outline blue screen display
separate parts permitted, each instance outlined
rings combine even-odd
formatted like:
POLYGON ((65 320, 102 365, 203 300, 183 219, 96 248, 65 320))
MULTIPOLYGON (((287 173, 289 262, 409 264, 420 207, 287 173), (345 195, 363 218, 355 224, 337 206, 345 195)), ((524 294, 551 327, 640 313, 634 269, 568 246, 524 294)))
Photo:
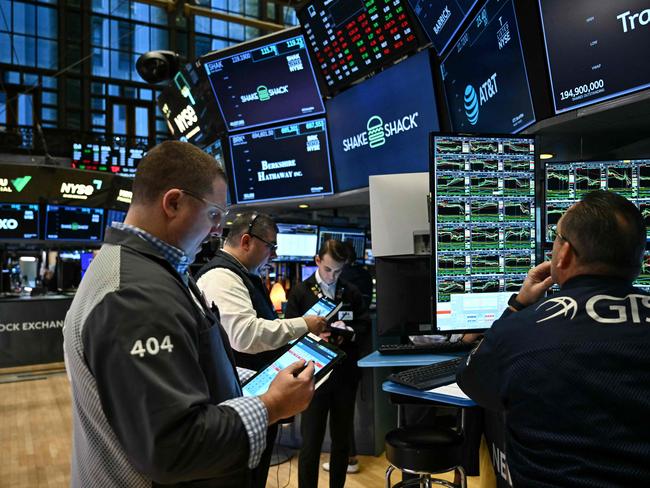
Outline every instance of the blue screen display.
POLYGON ((305 45, 303 36, 299 35, 285 40, 270 43, 255 49, 205 62, 205 67, 220 109, 229 131, 241 130, 267 124, 276 124, 290 119, 324 113, 324 107, 313 69, 305 45))
POLYGON ((0 240, 5 239, 39 239, 39 206, 35 204, 0 203, 0 240))
POLYGON ((229 137, 236 202, 241 203, 332 194, 332 180, 325 119, 317 119, 309 121, 241 134, 229 137))
POLYGON ((647 50, 650 45, 650 3, 646 0, 595 1, 591 0, 571 0, 569 9, 565 0, 540 0, 540 6, 555 108, 557 113, 592 104, 650 86, 650 65, 647 58, 647 50))
POLYGON ((408 0, 411 6, 436 51, 439 55, 445 50, 452 38, 466 18, 469 12, 476 4, 479 0, 458 0, 451 2, 440 0, 408 0))
POLYGON ((516 133, 535 122, 534 112, 514 8, 512 0, 489 0, 477 15, 441 64, 442 77, 453 130, 486 133, 516 133))
POLYGON ((326 103, 333 159, 339 192, 368 186, 368 175, 420 172, 428 171, 428 132, 439 130, 432 76, 428 52, 425 51, 405 60, 356 87, 350 89, 326 103))

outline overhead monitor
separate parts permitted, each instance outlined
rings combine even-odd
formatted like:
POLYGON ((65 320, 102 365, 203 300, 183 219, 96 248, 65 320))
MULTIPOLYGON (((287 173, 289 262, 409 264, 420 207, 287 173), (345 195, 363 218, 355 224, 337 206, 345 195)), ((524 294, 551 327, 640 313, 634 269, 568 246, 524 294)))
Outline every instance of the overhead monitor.
POLYGON ((535 117, 513 0, 489 0, 472 21, 442 62, 440 67, 444 86, 446 99, 453 130, 484 133, 516 133, 535 122, 535 117))
POLYGON ((438 55, 442 54, 472 9, 478 2, 478 0, 458 0, 451 2, 440 0, 408 0, 423 29, 427 35, 438 55))
POLYGON ((319 231, 319 238, 318 249, 328 240, 333 239, 343 242, 350 242, 353 247, 358 260, 363 260, 365 253, 365 246, 366 238, 364 230, 357 228, 333 227, 328 227, 320 226, 319 231))
POLYGON ((39 239, 39 206, 35 204, 7 203, 0 203, 0 240, 8 240, 39 239))
POLYGON ((145 147, 128 147, 116 144, 112 145, 101 143, 90 143, 86 144, 78 143, 73 143, 73 149, 71 165, 72 168, 105 172, 125 176, 134 176, 139 162, 146 153, 145 147))
POLYGON ((305 33, 307 41, 315 55, 317 66, 330 90, 337 90, 406 54, 417 49, 416 22, 410 19, 406 0, 310 0, 296 13, 305 33))
POLYGON ((650 159, 633 160, 582 161, 547 163, 545 169, 546 192, 545 221, 545 232, 546 242, 551 243, 555 238, 555 230, 559 219, 566 210, 588 192, 595 190, 607 190, 620 194, 636 205, 640 210, 649 229, 648 239, 650 240, 650 159))
POLYGON ((318 268, 317 266, 307 265, 302 265, 300 269, 301 269, 301 281, 306 281, 312 275, 316 272, 318 268))
POLYGON ((589 105, 638 90, 650 87, 650 64, 647 60, 647 48, 650 44, 650 5, 647 0, 604 1, 576 0, 569 2, 558 0, 539 0, 548 63, 555 109, 557 113, 589 105))
POLYGON ((106 227, 110 227, 114 221, 115 222, 121 223, 125 220, 127 212, 119 210, 111 209, 106 210, 106 227))
POLYGON ((222 116, 229 131, 243 130, 263 125, 278 124, 292 119, 324 113, 324 107, 313 68, 305 45, 305 41, 298 28, 294 28, 275 34, 229 49, 205 56, 203 62, 222 116))
POLYGON ((317 252, 318 236, 318 226, 309 224, 298 224, 278 223, 278 229, 277 240, 278 248, 276 252, 277 256, 276 261, 309 261, 313 259, 317 252))
POLYGON ((426 50, 401 62, 370 79, 340 94, 327 102, 327 115, 338 192, 367 187, 369 175, 422 172, 428 171, 428 134, 439 129, 435 95, 429 56, 426 50))
POLYGON ((237 203, 246 203, 332 194, 332 178, 325 118, 308 121, 240 134, 229 137, 235 195, 237 203))
POLYGON ((103 231, 104 209, 99 208, 77 207, 51 205, 47 205, 46 210, 45 238, 53 240, 78 241, 87 241, 98 242, 102 241, 103 231))
POLYGON ((224 130, 224 123, 218 115, 218 108, 204 68, 200 59, 187 65, 174 75, 168 86, 161 93, 157 100, 157 104, 164 116, 171 134, 177 139, 190 142, 201 147, 215 140, 224 130))
POLYGON ((95 256, 94 252, 90 251, 85 252, 80 253, 81 274, 82 279, 84 275, 95 256))
POLYGON ((431 162, 430 181, 432 196, 432 255, 434 319, 438 330, 442 332, 473 331, 489 328, 505 309, 510 295, 519 290, 529 270, 536 264, 538 249, 538 232, 536 189, 536 164, 535 141, 533 137, 476 136, 453 134, 433 134, 431 142, 431 162))

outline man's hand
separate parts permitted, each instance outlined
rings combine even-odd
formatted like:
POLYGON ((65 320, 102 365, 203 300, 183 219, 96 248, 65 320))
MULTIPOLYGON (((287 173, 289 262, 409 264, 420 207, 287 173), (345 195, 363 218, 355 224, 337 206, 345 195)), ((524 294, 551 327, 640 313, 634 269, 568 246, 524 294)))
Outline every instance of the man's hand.
POLYGON ((270 425, 282 419, 291 417, 301 412, 307 408, 314 394, 314 365, 312 361, 309 361, 305 368, 305 362, 301 360, 293 363, 286 368, 279 372, 275 379, 271 383, 267 392, 259 397, 268 410, 268 423, 270 425))
POLYGON ((518 292, 517 301, 523 305, 528 306, 538 301, 546 291, 554 284, 551 275, 551 263, 547 261, 529 270, 529 271, 520 291, 518 292))
POLYGON ((320 333, 324 331, 327 325, 327 321, 324 317, 313 315, 305 316, 303 318, 307 324, 309 331, 315 335, 319 335, 320 333))

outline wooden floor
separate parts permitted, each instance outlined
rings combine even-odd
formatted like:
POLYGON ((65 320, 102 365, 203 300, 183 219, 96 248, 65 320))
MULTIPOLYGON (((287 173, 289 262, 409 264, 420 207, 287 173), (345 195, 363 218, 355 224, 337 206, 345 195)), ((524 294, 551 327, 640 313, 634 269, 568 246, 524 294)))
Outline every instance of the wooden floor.
MULTIPOLYGON (((17 374, 0 374, 0 465, 0 488, 67 488, 69 484, 69 470, 71 446, 71 404, 69 386, 65 373, 61 369, 41 373, 17 374)), ((355 488, 384 487, 384 471, 388 464, 384 457, 359 456, 361 471, 347 476, 346 487, 355 488)), ((270 469, 267 488, 297 488, 297 456, 290 461, 270 469)), ((319 480, 319 488, 327 488, 329 484, 328 472, 321 470, 319 480)), ((478 488, 480 481, 476 478, 470 478, 469 488, 478 488)), ((328 454, 323 454, 321 461, 328 461, 328 454)), ((393 474, 393 482, 398 481, 399 475, 393 474)))

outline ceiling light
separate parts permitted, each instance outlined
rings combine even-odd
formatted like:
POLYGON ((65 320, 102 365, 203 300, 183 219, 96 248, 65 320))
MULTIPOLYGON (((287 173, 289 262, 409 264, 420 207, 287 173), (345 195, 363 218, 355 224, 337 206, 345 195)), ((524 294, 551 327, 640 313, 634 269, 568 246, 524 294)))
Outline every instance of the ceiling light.
POLYGON ((299 204, 298 207, 302 209, 306 209, 309 208, 309 205, 304 203, 303 204, 299 204))
POLYGON ((554 157, 555 157, 555 155, 551 153, 541 153, 540 155, 540 159, 543 160, 550 159, 554 157))

